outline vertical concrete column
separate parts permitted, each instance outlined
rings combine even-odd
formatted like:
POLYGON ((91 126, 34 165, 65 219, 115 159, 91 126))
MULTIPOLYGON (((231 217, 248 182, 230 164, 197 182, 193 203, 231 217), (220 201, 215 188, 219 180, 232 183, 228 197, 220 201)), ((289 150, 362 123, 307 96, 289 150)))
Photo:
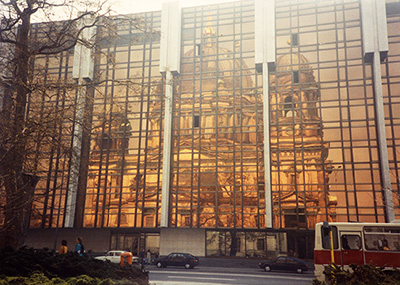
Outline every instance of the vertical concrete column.
POLYGON ((64 227, 73 227, 74 223, 78 185, 82 143, 83 124, 85 104, 87 93, 87 89, 86 84, 93 80, 94 64, 91 45, 93 45, 93 41, 96 31, 96 27, 92 26, 95 20, 94 15, 87 15, 81 19, 80 28, 83 29, 81 33, 80 38, 75 47, 74 54, 73 73, 73 77, 77 82, 76 108, 75 115, 74 128, 72 140, 72 146, 70 167, 68 185, 67 199, 65 213, 64 227))
POLYGON ((364 61, 372 63, 372 67, 374 88, 375 110, 376 123, 378 143, 379 157, 381 180, 381 184, 384 197, 385 217, 386 222, 390 222, 395 219, 389 166, 385 127, 384 110, 381 74, 381 62, 386 58, 388 50, 388 40, 385 1, 371 0, 362 0, 361 5, 362 26, 364 61))
POLYGON ((263 81, 263 107, 264 139, 264 159, 265 191, 266 224, 266 228, 272 228, 273 222, 272 210, 273 206, 271 186, 271 174, 270 141, 270 127, 269 84, 269 71, 273 71, 275 68, 276 49, 275 44, 275 0, 263 1, 265 0, 255 0, 255 62, 257 71, 262 73, 263 81))
POLYGON ((170 191, 171 169, 172 118, 172 111, 174 83, 174 75, 178 75, 180 71, 181 41, 181 9, 178 2, 163 3, 162 13, 161 28, 160 61, 160 71, 165 77, 166 83, 165 94, 164 126, 163 149, 162 189, 161 206, 161 214, 160 227, 168 227, 169 223, 169 204, 170 191))

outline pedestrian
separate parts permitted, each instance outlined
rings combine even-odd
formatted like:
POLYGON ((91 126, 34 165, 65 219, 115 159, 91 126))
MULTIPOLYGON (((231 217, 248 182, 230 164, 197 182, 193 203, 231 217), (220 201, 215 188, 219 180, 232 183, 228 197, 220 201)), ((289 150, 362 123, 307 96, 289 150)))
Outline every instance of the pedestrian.
POLYGON ((148 249, 147 254, 147 264, 151 264, 151 253, 150 249, 148 249))
POLYGON ((67 241, 66 240, 62 240, 61 242, 61 246, 58 251, 59 254, 66 254, 68 251, 67 245, 67 241))
POLYGON ((75 247, 75 252, 78 253, 82 257, 85 252, 85 248, 83 244, 82 239, 81 237, 78 237, 76 241, 77 241, 76 248, 75 247))

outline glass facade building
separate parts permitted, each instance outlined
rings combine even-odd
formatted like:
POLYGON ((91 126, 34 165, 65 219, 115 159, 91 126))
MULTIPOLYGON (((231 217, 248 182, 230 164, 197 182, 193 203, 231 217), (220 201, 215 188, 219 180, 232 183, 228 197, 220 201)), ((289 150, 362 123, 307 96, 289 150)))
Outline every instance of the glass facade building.
MULTIPOLYGON (((359 0, 276 0, 267 7, 273 10, 273 38, 268 38, 265 45, 273 44, 274 61, 261 71, 257 69, 257 1, 240 1, 215 5, 184 8, 180 11, 179 71, 171 78, 160 72, 163 49, 161 41, 165 10, 126 16, 132 19, 141 18, 150 32, 137 30, 130 21, 116 19, 117 37, 99 42, 94 58, 94 78, 85 90, 85 127, 81 133, 81 149, 78 160, 71 159, 71 154, 60 149, 48 148, 47 157, 41 160, 42 178, 37 187, 30 222, 32 233, 58 228, 65 230, 103 230, 108 233, 105 243, 109 248, 118 249, 127 247, 137 253, 146 249, 163 253, 174 247, 169 238, 183 233, 200 235, 199 242, 194 245, 199 256, 237 256, 268 257, 292 251, 301 258, 312 258, 314 225, 319 221, 390 222, 392 217, 399 219, 400 130, 400 1, 388 0, 377 15, 387 29, 388 51, 379 50, 379 65, 374 64, 366 47, 364 2, 359 0), (78 170, 75 200, 70 203, 71 196, 74 162, 78 170), (168 86, 172 86, 171 105, 168 109, 168 86), (168 195, 167 204, 163 204, 163 195, 168 195), (69 202, 74 209, 73 213, 67 210, 69 202), (65 224, 68 214, 73 224, 65 224), (167 224, 161 222, 166 214, 167 224), (166 119, 168 111, 172 120, 166 119)), ((31 109, 51 104, 66 111, 55 135, 73 145, 76 123, 68 119, 76 116, 78 106, 68 103, 81 93, 59 89, 55 93, 54 101, 32 102, 31 109)), ((56 56, 38 57, 35 61, 44 78, 73 83, 74 50, 56 56)))

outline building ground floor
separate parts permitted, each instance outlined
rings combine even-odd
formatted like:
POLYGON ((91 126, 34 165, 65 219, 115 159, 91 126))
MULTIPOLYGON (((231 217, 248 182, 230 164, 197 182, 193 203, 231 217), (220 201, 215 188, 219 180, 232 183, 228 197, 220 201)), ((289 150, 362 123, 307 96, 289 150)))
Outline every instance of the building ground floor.
POLYGON ((132 251, 134 255, 142 255, 149 250, 153 257, 160 255, 166 255, 172 252, 187 252, 200 257, 262 258, 271 259, 279 255, 294 255, 300 258, 309 260, 313 259, 314 241, 314 231, 308 230, 261 230, 204 229, 169 228, 153 229, 109 228, 96 229, 88 228, 74 229, 70 228, 54 228, 50 229, 30 229, 25 242, 28 247, 58 249, 62 240, 67 240, 69 250, 74 250, 77 236, 82 238, 87 252, 95 254, 110 250, 127 250, 132 251))

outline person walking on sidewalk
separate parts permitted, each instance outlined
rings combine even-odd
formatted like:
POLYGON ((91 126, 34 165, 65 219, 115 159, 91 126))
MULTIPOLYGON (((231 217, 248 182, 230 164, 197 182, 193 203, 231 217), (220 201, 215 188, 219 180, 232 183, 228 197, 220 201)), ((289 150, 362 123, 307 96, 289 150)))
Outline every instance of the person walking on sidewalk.
POLYGON ((75 247, 75 252, 79 254, 81 257, 85 252, 85 248, 83 244, 82 239, 83 238, 79 237, 77 239, 76 249, 75 247))
POLYGON ((147 254, 147 264, 151 264, 151 253, 150 249, 148 249, 147 254))
POLYGON ((58 251, 59 254, 66 254, 68 251, 67 245, 67 241, 66 240, 62 240, 61 242, 61 246, 58 251))

